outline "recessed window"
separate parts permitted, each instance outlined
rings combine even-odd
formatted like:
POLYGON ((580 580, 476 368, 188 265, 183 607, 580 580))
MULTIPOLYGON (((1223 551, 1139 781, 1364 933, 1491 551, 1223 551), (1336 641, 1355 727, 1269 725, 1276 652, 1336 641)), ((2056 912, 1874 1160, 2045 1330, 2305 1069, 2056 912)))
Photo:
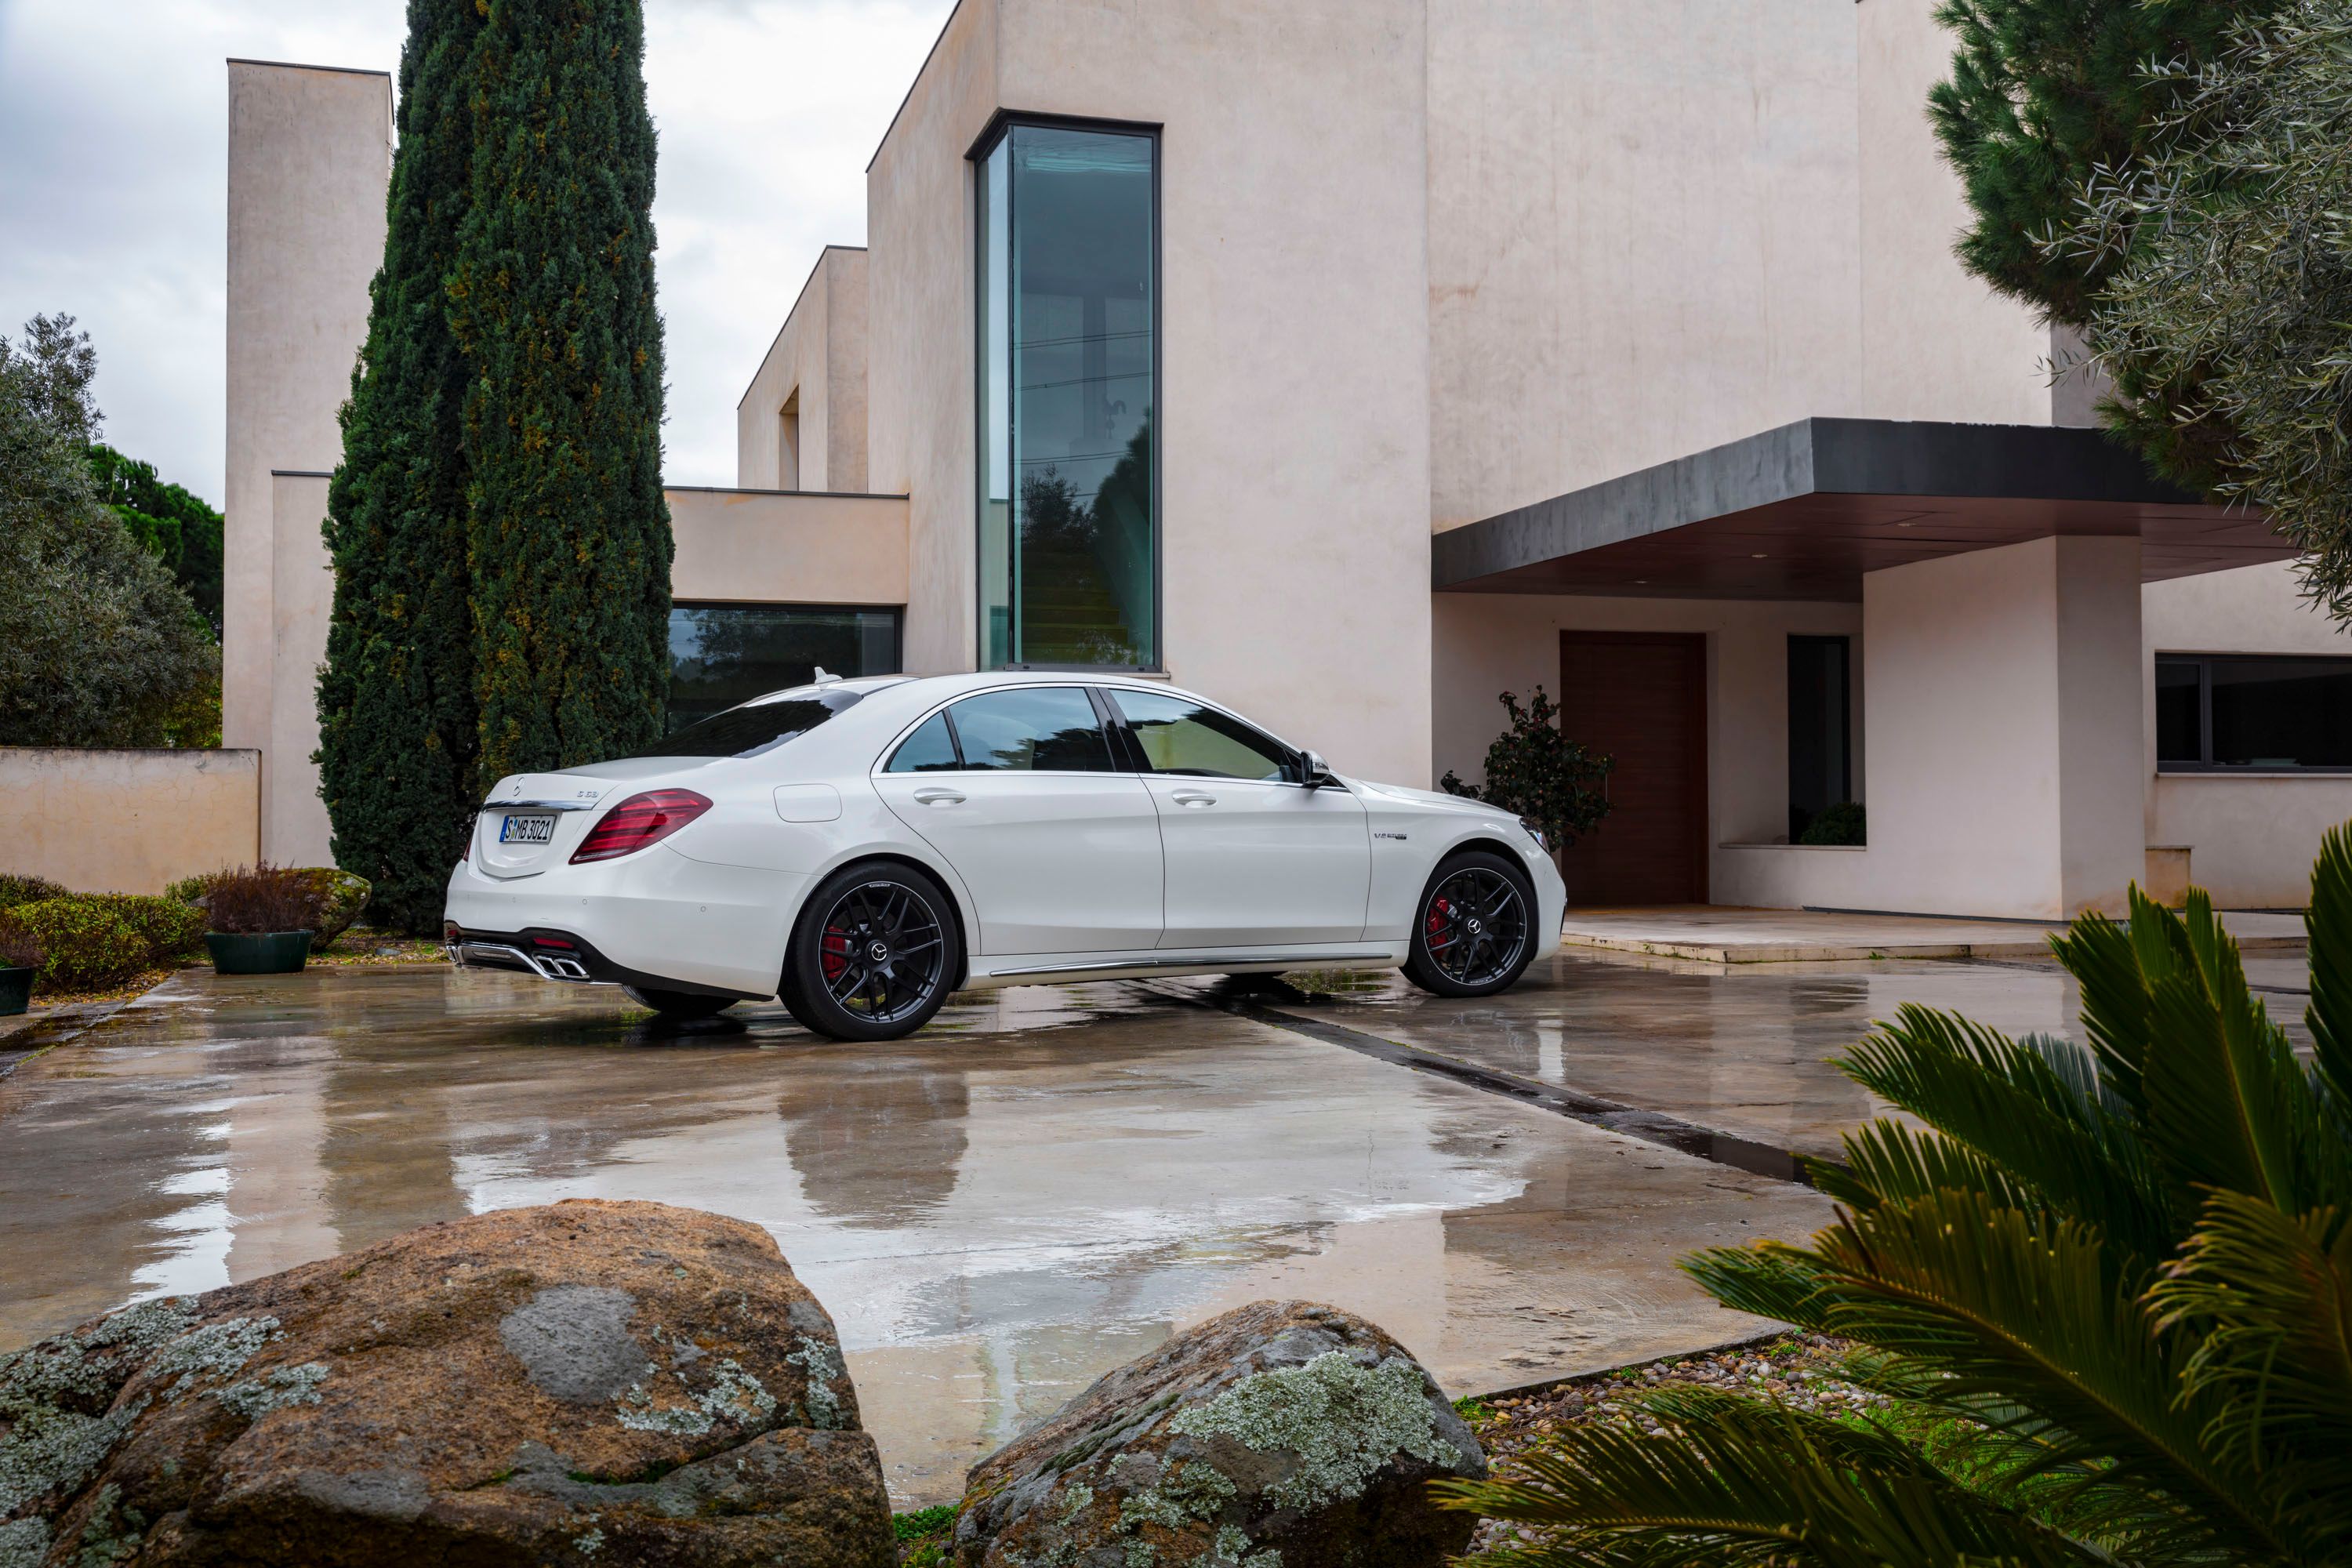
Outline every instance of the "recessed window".
POLYGON ((1160 658, 1158 627, 1156 137, 1152 133, 1013 121, 977 160, 979 658, 982 668, 1070 667, 1157 668, 1160 658))
POLYGON ((841 678, 899 672, 899 613, 897 609, 766 605, 678 605, 672 607, 669 627, 671 666, 669 726, 673 731, 759 696, 810 683, 818 668, 841 678))
POLYGON ((2352 771, 2352 658, 2158 654, 2155 668, 2158 760, 2161 771, 2352 771))
POLYGON ((1807 827, 1828 807, 1852 801, 1850 638, 1843 637, 1792 636, 1787 639, 1787 698, 1789 781, 1789 834, 1791 844, 1801 841, 1807 827))

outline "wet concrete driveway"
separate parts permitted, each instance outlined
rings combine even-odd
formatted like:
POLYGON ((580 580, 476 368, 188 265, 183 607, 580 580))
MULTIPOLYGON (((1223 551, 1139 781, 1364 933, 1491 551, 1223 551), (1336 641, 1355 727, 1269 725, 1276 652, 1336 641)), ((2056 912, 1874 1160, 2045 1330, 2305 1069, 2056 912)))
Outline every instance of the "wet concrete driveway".
POLYGON ((574 1196, 650 1198, 735 1215, 764 1226, 835 1317, 896 1495, 909 1504, 952 1498, 967 1464, 1099 1374, 1198 1319, 1262 1296, 1307 1296, 1360 1310, 1402 1338, 1453 1393, 1489 1390, 1727 1340, 1760 1325, 1712 1307, 1673 1268, 1693 1247, 1810 1233, 1829 1211, 1811 1189, 1609 1130, 1424 1064, 1481 1066, 1504 1081, 1551 1082, 1780 1149, 1821 1150, 1873 1108, 1820 1059, 1906 998, 1958 1006, 2011 1029, 2065 1026, 2073 1001, 2054 970, 1931 963, 1727 972, 1638 960, 1559 958, 1495 1003, 1443 1005, 1382 978, 1241 997, 1202 983, 1035 987, 960 999, 915 1040, 877 1048, 815 1040, 772 1006, 740 1008, 718 1024, 664 1030, 612 992, 434 969, 225 981, 193 972, 0 1082, 0 1351, 142 1296, 204 1289, 368 1244, 429 1219, 574 1196))

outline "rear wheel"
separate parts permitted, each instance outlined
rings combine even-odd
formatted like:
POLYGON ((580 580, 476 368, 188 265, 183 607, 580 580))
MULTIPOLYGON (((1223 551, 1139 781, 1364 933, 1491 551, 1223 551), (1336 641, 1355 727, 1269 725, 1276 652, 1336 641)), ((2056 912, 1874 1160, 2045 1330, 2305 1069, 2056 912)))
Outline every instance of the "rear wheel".
POLYGON ((1472 849, 1446 858, 1433 876, 1417 908, 1410 955, 1402 972, 1412 983, 1438 995, 1475 998, 1499 993, 1514 984, 1527 969, 1534 953, 1534 890, 1523 870, 1501 855, 1472 849))
POLYGON ((780 995, 797 1020, 816 1033, 843 1040, 880 1041, 904 1037, 928 1023, 947 999, 961 963, 961 942, 947 893, 929 875, 908 865, 887 862, 844 868, 820 884, 802 910, 780 983, 780 995))
POLYGON ((680 992, 625 984, 624 993, 633 1000, 667 1018, 699 1019, 713 1017, 733 1005, 737 998, 704 994, 680 992))

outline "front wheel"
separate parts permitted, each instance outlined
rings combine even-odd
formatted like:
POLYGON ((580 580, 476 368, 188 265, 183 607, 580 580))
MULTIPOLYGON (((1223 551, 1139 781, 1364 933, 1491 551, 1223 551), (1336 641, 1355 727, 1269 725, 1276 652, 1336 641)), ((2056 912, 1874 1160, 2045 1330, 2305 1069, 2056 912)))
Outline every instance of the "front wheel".
POLYGON ((1521 868, 1491 851, 1467 850, 1443 861, 1425 889, 1416 910, 1410 954, 1402 971, 1420 988, 1447 997, 1481 997, 1499 993, 1517 982, 1531 962, 1534 952, 1534 890, 1521 868))
POLYGON ((821 883, 804 905, 787 953, 780 994, 793 1016, 814 1033, 843 1040, 884 1041, 905 1037, 929 1021, 945 1001, 961 967, 961 940, 947 894, 929 875, 908 865, 887 862, 844 868, 821 883))
POLYGON ((737 998, 704 994, 680 992, 625 984, 623 993, 640 1005, 652 1009, 665 1018, 688 1020, 712 1018, 733 1005, 737 998))

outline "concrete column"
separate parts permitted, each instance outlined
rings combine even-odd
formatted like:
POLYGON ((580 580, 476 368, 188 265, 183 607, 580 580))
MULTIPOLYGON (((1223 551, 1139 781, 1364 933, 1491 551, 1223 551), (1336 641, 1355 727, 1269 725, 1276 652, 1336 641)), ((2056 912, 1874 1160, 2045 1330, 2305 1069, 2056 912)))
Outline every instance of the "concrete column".
MULTIPOLYGON (((229 70, 223 695, 225 743, 264 750, 264 798, 269 797, 271 773, 284 765, 310 772, 308 757, 281 757, 272 747, 297 724, 279 706, 314 702, 310 679, 279 679, 277 651, 279 625, 272 469, 331 471, 341 456, 339 419, 366 324, 369 284, 382 262, 393 126, 391 79, 387 73, 231 60, 229 70)), ((262 854, 277 859, 294 847, 272 839, 266 807, 262 854)))
POLYGON ((2117 910, 2144 864, 2139 542, 2137 538, 2049 538, 1909 564, 1864 575, 1864 656, 1871 883, 1884 907, 1920 912, 2058 920, 2092 909, 2117 910))

